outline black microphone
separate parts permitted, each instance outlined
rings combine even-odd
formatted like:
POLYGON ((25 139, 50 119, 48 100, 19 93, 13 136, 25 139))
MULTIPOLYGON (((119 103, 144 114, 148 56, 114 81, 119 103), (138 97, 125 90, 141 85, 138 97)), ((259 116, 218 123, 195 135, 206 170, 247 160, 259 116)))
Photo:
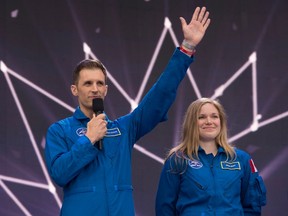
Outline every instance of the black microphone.
MULTIPOLYGON (((104 108, 103 99, 101 98, 94 98, 92 103, 92 107, 93 111, 96 115, 96 116, 104 112, 104 108)), ((102 139, 97 142, 98 144, 99 151, 100 150, 102 150, 103 146, 103 141, 102 139)))

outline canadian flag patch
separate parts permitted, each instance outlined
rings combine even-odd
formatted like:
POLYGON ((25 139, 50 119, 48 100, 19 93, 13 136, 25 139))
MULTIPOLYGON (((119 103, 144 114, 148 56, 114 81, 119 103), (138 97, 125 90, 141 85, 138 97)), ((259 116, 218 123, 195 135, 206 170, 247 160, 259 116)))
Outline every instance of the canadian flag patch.
POLYGON ((249 162, 252 174, 253 173, 258 172, 258 171, 255 165, 253 160, 251 159, 250 158, 249 162))

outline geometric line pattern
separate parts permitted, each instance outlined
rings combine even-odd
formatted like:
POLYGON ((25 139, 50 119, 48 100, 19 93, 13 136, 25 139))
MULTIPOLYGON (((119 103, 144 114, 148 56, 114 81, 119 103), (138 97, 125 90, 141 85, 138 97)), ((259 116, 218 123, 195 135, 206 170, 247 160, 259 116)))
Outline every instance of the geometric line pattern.
MULTIPOLYGON (((72 107, 15 72, 5 65, 4 61, 0 61, 0 69, 3 73, 24 124, 33 148, 46 180, 48 184, 43 184, 7 176, 0 175, 0 186, 15 203, 25 215, 31 215, 31 214, 7 186, 4 182, 10 182, 48 190, 53 196, 58 206, 61 207, 61 201, 49 176, 43 159, 41 156, 33 134, 16 92, 10 79, 10 75, 16 78, 42 94, 61 106, 72 112, 76 109, 72 107)), ((253 52, 246 63, 229 79, 226 82, 216 89, 214 94, 210 97, 214 99, 223 95, 224 91, 250 66, 252 67, 252 89, 253 117, 252 124, 247 128, 235 135, 230 137, 230 141, 235 141, 248 134, 257 131, 259 128, 284 118, 288 117, 288 111, 282 113, 260 122, 261 116, 258 112, 257 91, 257 70, 256 66, 257 60, 256 52, 253 52)), ((164 23, 164 27, 145 74, 143 81, 135 98, 136 99, 131 98, 125 90, 107 69, 108 78, 117 89, 130 104, 131 108, 131 112, 137 106, 143 95, 143 93, 153 69, 155 63, 166 36, 169 33, 175 46, 179 46, 179 41, 177 40, 170 21, 166 16, 164 23)), ((134 145, 135 149, 152 159, 161 163, 163 163, 163 159, 144 148, 136 144, 134 145)), ((269 167, 263 169, 264 178, 268 176, 273 170, 271 166, 277 164, 282 163, 288 151, 288 147, 278 160, 273 161, 269 167)), ((195 80, 190 69, 188 69, 187 74, 188 78, 197 97, 200 98, 201 94, 198 88, 195 80)), ((96 55, 91 50, 88 44, 83 43, 83 48, 86 58, 98 59, 96 55)))

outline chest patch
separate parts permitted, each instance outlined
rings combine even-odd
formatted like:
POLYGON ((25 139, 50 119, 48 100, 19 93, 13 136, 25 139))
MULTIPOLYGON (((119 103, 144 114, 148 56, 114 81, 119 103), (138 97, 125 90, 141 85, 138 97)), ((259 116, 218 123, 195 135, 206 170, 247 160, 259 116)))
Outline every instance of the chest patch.
POLYGON ((200 161, 192 160, 188 160, 188 164, 191 168, 195 169, 199 169, 203 167, 203 165, 200 161))
POLYGON ((221 167, 222 169, 235 170, 241 170, 241 167, 239 162, 231 162, 221 161, 220 164, 221 162, 221 167))
POLYGON ((121 134, 120 130, 118 129, 120 128, 111 128, 107 129, 107 131, 105 137, 111 137, 120 136, 121 134))
POLYGON ((79 127, 76 131, 76 134, 79 136, 84 136, 86 134, 87 130, 87 128, 81 127, 80 129, 79 127))

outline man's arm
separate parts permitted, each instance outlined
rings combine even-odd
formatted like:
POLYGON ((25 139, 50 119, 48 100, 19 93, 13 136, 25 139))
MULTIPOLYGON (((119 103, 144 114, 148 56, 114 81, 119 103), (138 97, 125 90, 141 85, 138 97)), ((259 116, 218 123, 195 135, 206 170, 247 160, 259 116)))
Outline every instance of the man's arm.
MULTIPOLYGON (((166 67, 166 68, 157 81, 143 99, 139 105, 132 114, 132 117, 134 122, 135 140, 136 142, 141 137, 153 129, 158 123, 167 119, 167 112, 175 100, 178 87, 185 76, 188 69, 193 60, 187 53, 181 49, 183 46, 181 45, 180 50, 176 49, 166 67)), ((203 38, 210 23, 210 19, 208 19, 209 13, 205 8, 200 9, 198 6, 194 12, 191 21, 187 24, 183 17, 181 20, 184 39, 186 46, 197 46, 203 38)), ((189 53, 189 47, 187 49, 189 53)))

